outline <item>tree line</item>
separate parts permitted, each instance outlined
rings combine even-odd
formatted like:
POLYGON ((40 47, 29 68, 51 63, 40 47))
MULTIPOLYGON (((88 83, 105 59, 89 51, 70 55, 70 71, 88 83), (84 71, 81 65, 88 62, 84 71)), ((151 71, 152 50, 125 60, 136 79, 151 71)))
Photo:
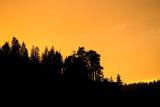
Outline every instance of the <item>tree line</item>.
POLYGON ((160 96, 160 81, 156 81, 148 83, 128 84, 123 83, 119 74, 118 74, 115 82, 112 78, 110 79, 104 78, 102 65, 100 63, 100 54, 93 50, 87 50, 83 47, 79 47, 77 51, 75 51, 64 59, 63 58, 61 53, 52 47, 49 49, 47 46, 40 55, 40 49, 34 45, 31 50, 31 54, 29 55, 25 42, 20 43, 17 38, 13 37, 11 43, 5 42, 0 48, 0 77, 3 81, 2 83, 5 89, 4 89, 8 94, 11 90, 14 91, 21 92, 22 90, 29 94, 37 93, 37 95, 44 93, 48 93, 48 95, 54 95, 55 97, 60 96, 65 97, 70 96, 75 97, 79 96, 89 98, 99 98, 103 97, 105 98, 117 96, 119 97, 124 96, 122 97, 133 96, 160 96), (17 91, 17 88, 14 87, 18 87, 19 90, 17 91))
POLYGON ((34 46, 32 47, 30 56, 29 57, 28 50, 24 41, 21 45, 19 42, 14 36, 11 43, 11 46, 9 42, 5 42, 0 49, 0 61, 1 65, 3 65, 5 71, 8 68, 12 68, 13 73, 14 72, 18 72, 20 67, 20 72, 21 72, 25 71, 28 67, 28 66, 32 66, 31 69, 33 71, 45 70, 45 73, 50 73, 50 75, 54 77, 51 79, 59 79, 63 77, 63 79, 69 80, 84 81, 90 80, 95 81, 103 81, 104 77, 102 72, 103 68, 100 64, 100 56, 96 51, 92 50, 86 51, 84 47, 79 47, 78 51, 75 51, 72 55, 68 56, 63 60, 61 53, 53 48, 49 49, 48 50, 47 46, 41 56, 40 54, 40 50, 38 47, 34 46), (21 67, 26 67, 26 69, 25 68, 21 67))

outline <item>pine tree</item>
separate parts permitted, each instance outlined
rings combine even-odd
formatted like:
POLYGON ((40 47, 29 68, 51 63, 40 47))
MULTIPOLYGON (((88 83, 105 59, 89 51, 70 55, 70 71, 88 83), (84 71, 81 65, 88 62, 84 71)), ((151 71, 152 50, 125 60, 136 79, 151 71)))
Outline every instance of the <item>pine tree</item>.
POLYGON ((10 46, 8 42, 4 42, 6 43, 2 46, 2 54, 5 55, 9 55, 10 54, 10 50, 11 50, 10 46))
POLYGON ((31 50, 31 62, 34 63, 40 63, 40 59, 39 52, 40 51, 38 47, 34 47, 34 45, 31 50))
POLYGON ((118 81, 116 81, 119 86, 122 86, 123 84, 122 79, 121 81, 121 77, 118 73, 116 80, 118 81))
POLYGON ((42 61, 42 64, 47 65, 49 60, 48 55, 49 52, 47 46, 44 51, 44 53, 42 53, 42 59, 41 57, 42 61))
POLYGON ((12 40, 11 53, 12 57, 16 58, 20 56, 20 51, 21 45, 20 45, 18 40, 17 40, 14 36, 12 40))
POLYGON ((24 62, 28 62, 29 56, 28 55, 28 51, 24 42, 23 41, 20 51, 21 57, 24 62))

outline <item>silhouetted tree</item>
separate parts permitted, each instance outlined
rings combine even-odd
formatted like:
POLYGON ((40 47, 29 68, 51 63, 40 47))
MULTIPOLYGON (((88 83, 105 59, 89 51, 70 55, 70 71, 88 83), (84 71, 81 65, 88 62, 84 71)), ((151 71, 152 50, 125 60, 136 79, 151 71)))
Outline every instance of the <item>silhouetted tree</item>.
POLYGON ((77 73, 75 72, 77 72, 75 66, 76 68, 75 63, 76 56, 74 53, 73 55, 66 57, 65 62, 64 60, 63 74, 65 79, 68 80, 75 81, 73 80, 77 78, 76 77, 77 73))
POLYGON ((96 53, 98 52, 91 50, 86 53, 87 54, 88 62, 90 70, 90 74, 89 74, 91 79, 95 81, 102 81, 104 76, 103 75, 103 71, 102 73, 103 68, 100 64, 100 55, 96 53))
POLYGON ((56 51, 54 57, 54 62, 52 66, 54 66, 54 71, 56 75, 57 79, 60 78, 61 74, 62 74, 63 60, 62 56, 60 52, 56 51))
POLYGON ((55 50, 53 47, 48 51, 48 49, 46 46, 44 53, 42 55, 42 63, 45 67, 46 71, 48 72, 50 76, 53 76, 49 78, 51 78, 55 80, 58 80, 60 77, 63 65, 63 61, 62 56, 60 52, 56 51, 55 50))
POLYGON ((55 51, 56 50, 52 47, 48 53, 48 59, 50 64, 53 65, 54 63, 55 51))
POLYGON ((33 46, 31 50, 31 59, 32 63, 40 63, 40 60, 39 49, 40 48, 36 47, 33 46))
POLYGON ((122 79, 121 81, 121 77, 118 73, 116 80, 118 81, 116 81, 119 86, 122 86, 123 84, 122 79))
POLYGON ((84 47, 79 47, 79 48, 76 55, 79 57, 85 57, 86 56, 86 52, 84 47))
MULTIPOLYGON (((8 42, 5 42, 4 45, 2 45, 1 53, 2 51, 1 56, 0 62, 3 63, 1 65, 1 69, 9 69, 10 67, 9 63, 11 63, 10 59, 11 60, 10 54, 10 50, 11 50, 10 46, 8 42)), ((7 72, 7 71, 6 70, 6 72, 7 72)))
POLYGON ((88 59, 86 55, 87 52, 86 51, 84 47, 79 47, 79 48, 76 54, 76 58, 75 62, 76 66, 78 72, 77 72, 79 76, 80 80, 86 80, 84 81, 89 80, 89 72, 88 59))
POLYGON ((11 53, 12 57, 17 58, 20 56, 20 51, 21 45, 20 45, 18 40, 14 37, 13 36, 11 48, 11 53))
POLYGON ((42 64, 47 65, 48 62, 49 64, 48 54, 49 52, 47 46, 44 51, 44 53, 42 53, 42 59, 41 57, 42 61, 42 64))
POLYGON ((7 54, 7 57, 10 53, 10 49, 11 51, 10 46, 8 42, 4 42, 6 43, 2 46, 2 52, 5 57, 7 54))
POLYGON ((28 53, 28 51, 24 42, 23 42, 21 47, 20 50, 20 54, 23 61, 24 62, 28 62, 29 58, 28 53))
POLYGON ((54 68, 55 56, 54 58, 55 54, 55 51, 53 47, 48 51, 48 54, 46 58, 47 62, 46 65, 48 69, 49 74, 49 78, 52 80, 56 80, 55 79, 57 75, 56 74, 55 68, 54 70, 55 66, 54 68))
POLYGON ((74 77, 79 80, 85 80, 85 81, 89 80, 98 81, 102 81, 103 79, 103 73, 102 71, 103 67, 101 67, 100 62, 100 55, 95 52, 97 51, 91 51, 93 50, 87 51, 86 51, 84 47, 79 47, 78 51, 76 52, 72 55, 66 58, 64 65, 65 65, 64 70, 64 72, 72 72, 73 76, 74 77))

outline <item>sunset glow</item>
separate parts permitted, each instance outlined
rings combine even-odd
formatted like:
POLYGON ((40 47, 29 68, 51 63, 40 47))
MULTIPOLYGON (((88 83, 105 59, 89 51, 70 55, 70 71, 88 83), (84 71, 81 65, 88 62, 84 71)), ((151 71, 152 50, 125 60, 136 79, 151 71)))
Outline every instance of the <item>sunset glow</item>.
POLYGON ((55 49, 60 50, 64 57, 71 54, 75 50, 80 46, 84 46, 87 50, 92 49, 97 51, 101 56, 101 62, 104 69, 105 78, 106 77, 110 78, 112 75, 114 79, 118 73, 122 76, 123 81, 128 83, 133 82, 148 81, 160 79, 160 11, 160 0, 0 0, 0 46, 6 41, 10 41, 14 35, 16 37, 21 41, 19 42, 25 41, 30 50, 33 44, 41 48, 41 53, 47 45, 49 48, 53 45, 55 49))

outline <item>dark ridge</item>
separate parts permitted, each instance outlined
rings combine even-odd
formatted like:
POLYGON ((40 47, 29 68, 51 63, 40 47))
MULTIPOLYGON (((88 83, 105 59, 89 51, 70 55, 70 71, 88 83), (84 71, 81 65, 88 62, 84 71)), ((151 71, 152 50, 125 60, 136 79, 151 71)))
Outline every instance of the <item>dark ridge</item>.
POLYGON ((63 60, 61 53, 53 48, 49 49, 48 50, 47 46, 41 56, 38 47, 34 46, 32 47, 30 57, 28 54, 28 50, 24 42, 21 45, 15 37, 13 37, 11 45, 7 42, 0 48, 0 67, 1 89, 1 95, 2 101, 7 102, 4 104, 12 104, 17 103, 29 104, 29 102, 33 102, 39 104, 45 101, 50 102, 54 105, 54 104, 58 104, 60 106, 64 104, 68 106, 90 106, 99 105, 107 104, 105 105, 127 104, 126 102, 135 104, 140 103, 145 104, 152 100, 160 97, 160 81, 156 81, 148 83, 144 83, 130 84, 128 85, 123 83, 119 74, 117 76, 117 81, 115 81, 104 78, 103 73, 103 68, 100 63, 100 54, 93 50, 86 51, 84 47, 81 47, 71 55, 67 57, 63 60), (145 100, 144 102, 141 100, 145 100))

